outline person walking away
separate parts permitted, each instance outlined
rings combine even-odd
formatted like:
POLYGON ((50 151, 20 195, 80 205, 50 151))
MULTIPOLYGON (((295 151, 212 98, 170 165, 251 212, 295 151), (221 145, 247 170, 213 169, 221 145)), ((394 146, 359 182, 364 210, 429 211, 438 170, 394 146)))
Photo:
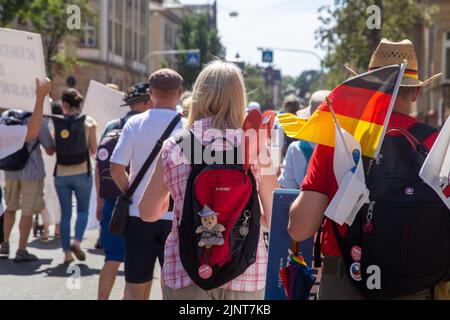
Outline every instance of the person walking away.
MULTIPOLYGON (((5 173, 5 195, 6 209, 4 215, 4 239, 0 249, 0 253, 5 256, 9 256, 9 241, 12 229, 15 222, 16 211, 21 209, 21 216, 19 225, 20 235, 19 245, 14 262, 28 262, 37 260, 36 256, 28 252, 26 248, 33 223, 33 214, 41 211, 45 209, 44 196, 44 187, 45 169, 40 146, 42 145, 48 155, 53 155, 54 151, 54 143, 46 122, 42 120, 40 132, 38 137, 28 142, 24 147, 29 155, 22 169, 18 170, 18 167, 4 167, 5 173)), ((31 114, 18 110, 11 110, 5 112, 2 117, 5 121, 14 121, 10 119, 19 119, 25 125, 29 123, 31 114)))
POLYGON ((191 110, 185 130, 165 142, 151 179, 146 188, 139 205, 140 215, 144 221, 157 221, 163 216, 169 192, 174 200, 174 214, 171 232, 167 240, 162 275, 164 300, 212 299, 219 300, 263 299, 266 279, 267 253, 260 224, 269 226, 273 191, 277 186, 277 180, 272 167, 269 173, 261 171, 262 165, 241 166, 237 156, 242 140, 242 129, 246 115, 246 93, 241 70, 231 63, 215 61, 206 66, 199 76, 194 86, 191 110), (205 165, 202 155, 203 147, 206 154, 227 158, 230 151, 234 162, 217 167, 205 165), (179 159, 179 143, 187 143, 179 159), (238 225, 233 231, 225 226, 238 225), (187 151, 191 143, 195 144, 193 150, 187 151), (244 210, 235 210, 238 204, 244 210), (243 191, 237 197, 236 190, 243 191), (225 131, 227 143, 223 142, 225 131), (237 248, 232 253, 230 247, 237 248), (220 276, 217 270, 223 271, 220 276))
MULTIPOLYGON (((287 150, 283 164, 280 176, 278 180, 281 187, 285 189, 292 189, 299 190, 307 171, 309 161, 316 146, 315 144, 301 140, 300 141, 296 141, 290 144, 287 150)), ((299 117, 308 119, 316 110, 325 99, 330 92, 326 90, 322 90, 314 93, 311 97, 310 102, 307 108, 299 110, 297 114, 299 117)))
MULTIPOLYGON (((163 144, 160 140, 164 133, 170 133, 174 130, 166 132, 176 121, 176 129, 182 129, 181 118, 177 112, 176 107, 182 93, 182 77, 176 72, 170 69, 162 69, 153 73, 149 78, 150 92, 150 97, 153 103, 152 109, 131 118, 126 124, 111 159, 111 174, 114 180, 121 190, 125 193, 133 182, 154 148, 159 144, 163 144), (126 173, 129 166, 130 174, 126 173)), ((124 299, 129 300, 149 300, 155 263, 157 258, 162 267, 164 261, 164 246, 171 227, 172 213, 169 212, 162 216, 161 220, 150 223, 141 220, 138 207, 138 203, 150 178, 155 166, 156 161, 154 161, 142 180, 133 196, 129 211, 130 215, 125 236, 125 278, 126 282, 124 299)))
POLYGON ((101 138, 97 152, 96 177, 97 205, 97 217, 101 224, 100 241, 104 249, 105 257, 105 263, 100 273, 98 293, 98 300, 108 300, 115 281, 120 264, 124 261, 125 241, 123 237, 113 235, 109 230, 109 225, 114 207, 118 196, 123 194, 112 179, 110 172, 110 159, 119 139, 124 126, 129 119, 134 116, 150 109, 152 106, 149 93, 150 88, 148 82, 143 83, 139 83, 128 89, 124 98, 125 104, 121 107, 130 106, 130 111, 122 118, 111 121, 107 126, 101 138))
POLYGON ((89 205, 93 181, 91 169, 91 155, 95 154, 97 149, 96 128, 96 123, 93 118, 81 114, 83 97, 76 89, 66 89, 61 97, 64 116, 53 116, 57 162, 55 169, 55 185, 61 209, 61 218, 60 233, 65 264, 71 264, 74 260, 73 253, 79 261, 86 261, 86 256, 80 246, 87 225, 89 205), (72 197, 75 193, 77 208, 77 215, 75 227, 75 235, 73 243, 70 243, 71 235, 72 197))
MULTIPOLYGON (((427 153, 437 138, 437 130, 417 121, 409 115, 412 105, 418 98, 421 88, 440 76, 437 75, 423 82, 418 78, 418 63, 413 43, 408 40, 393 42, 383 39, 373 54, 369 66, 369 70, 402 63, 407 56, 407 66, 388 126, 379 157, 370 161, 365 160, 364 166, 367 185, 370 191, 370 207, 364 206, 350 228, 339 226, 327 218, 324 223, 321 250, 324 257, 319 299, 326 300, 331 299, 358 300, 366 298, 362 293, 367 293, 357 289, 356 282, 366 270, 360 270, 362 258, 374 256, 381 270, 382 281, 380 290, 372 291, 388 294, 385 290, 389 285, 391 292, 401 290, 403 286, 417 284, 404 294, 391 294, 389 298, 425 300, 433 298, 433 282, 437 282, 442 275, 433 273, 419 275, 432 267, 438 270, 447 268, 448 252, 441 252, 438 247, 450 245, 436 240, 437 238, 449 239, 450 230, 445 231, 445 222, 435 226, 430 231, 428 217, 436 217, 449 211, 431 189, 419 187, 423 184, 418 174, 427 153), (371 235, 368 239, 379 239, 378 243, 372 243, 373 248, 365 248, 360 244, 346 250, 350 230, 355 238, 371 235), (409 225, 403 225, 395 218, 407 208, 409 225), (368 227, 360 228, 358 221, 367 222, 368 227), (404 282, 401 286, 392 285, 397 279, 404 282), (417 285, 418 278, 427 281, 417 285), (421 196, 423 200, 417 203, 416 196, 421 196), (437 260, 445 263, 436 266, 437 260), (392 180, 378 180, 384 177, 392 180), (417 187, 410 185, 417 182, 417 187), (421 255, 415 259, 414 254, 421 255), (396 231, 390 227, 395 225, 396 231), (390 220, 383 219, 386 215, 390 220), (418 226, 418 219, 422 219, 418 226), (408 242, 402 243, 407 238, 408 242)), ((303 241, 313 236, 323 221, 326 208, 338 190, 338 186, 333 169, 334 149, 320 144, 313 153, 305 180, 302 185, 302 192, 291 207, 288 232, 295 241, 303 241)))

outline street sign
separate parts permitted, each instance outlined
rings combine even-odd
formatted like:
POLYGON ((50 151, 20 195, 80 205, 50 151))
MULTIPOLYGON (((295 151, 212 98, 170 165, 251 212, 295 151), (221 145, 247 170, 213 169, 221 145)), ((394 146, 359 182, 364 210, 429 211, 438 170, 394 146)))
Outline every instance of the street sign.
POLYGON ((198 52, 194 52, 192 53, 187 53, 186 57, 187 65, 191 67, 199 67, 200 65, 200 53, 198 52))
POLYGON ((265 50, 263 51, 262 52, 262 61, 265 63, 273 63, 273 51, 271 50, 265 50))

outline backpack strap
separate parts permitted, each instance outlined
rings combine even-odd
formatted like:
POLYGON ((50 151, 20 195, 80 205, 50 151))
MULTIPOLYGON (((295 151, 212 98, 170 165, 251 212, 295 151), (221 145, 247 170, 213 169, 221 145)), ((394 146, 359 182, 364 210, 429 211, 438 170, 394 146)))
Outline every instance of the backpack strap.
POLYGON ((31 149, 29 153, 30 154, 37 148, 40 143, 40 142, 38 139, 31 149))
POLYGON ((181 147, 183 153, 190 164, 193 165, 200 162, 203 162, 203 155, 206 148, 199 139, 198 140, 190 129, 183 129, 175 138, 176 143, 181 147), (197 159, 195 150, 201 150, 201 159, 197 159))
POLYGON ((388 130, 387 133, 392 132, 397 132, 401 134, 411 145, 411 146, 425 158, 427 157, 429 152, 429 148, 424 145, 424 141, 431 135, 436 132, 438 132, 438 130, 434 128, 423 123, 416 123, 407 130, 400 128, 393 128, 388 130))

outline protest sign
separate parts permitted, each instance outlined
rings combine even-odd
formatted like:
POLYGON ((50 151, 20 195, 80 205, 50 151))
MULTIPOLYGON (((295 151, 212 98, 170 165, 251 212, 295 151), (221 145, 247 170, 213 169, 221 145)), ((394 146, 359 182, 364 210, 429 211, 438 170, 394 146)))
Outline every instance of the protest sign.
MULTIPOLYGON (((287 296, 280 276, 280 270, 286 266, 288 256, 291 245, 291 239, 287 231, 289 216, 289 209, 292 203, 299 194, 299 190, 278 189, 274 193, 273 206, 270 233, 269 248, 268 265, 266 283, 265 300, 287 300, 287 296)), ((307 264, 311 266, 313 253, 313 238, 307 240, 299 243, 299 250, 302 254, 307 264)))
MULTIPOLYGON (((129 110, 129 108, 123 108, 119 106, 123 104, 124 93, 113 89, 96 81, 92 80, 91 79, 83 108, 83 113, 94 118, 97 123, 97 140, 100 140, 102 134, 107 125, 110 121, 124 117, 129 110)), ((96 198, 95 185, 93 185, 90 202, 88 225, 87 226, 88 229, 94 229, 100 227, 96 218, 96 198)))
POLYGON ((422 167, 419 175, 427 184, 433 188, 450 210, 450 116, 447 120, 422 167))
POLYGON ((91 80, 86 97, 83 109, 83 113, 94 118, 98 125, 97 128, 97 139, 100 139, 102 133, 108 123, 114 119, 118 119, 126 115, 130 108, 122 108, 119 106, 123 104, 124 93, 110 88, 96 81, 91 80))
MULTIPOLYGON (((35 104, 35 78, 42 79, 46 77, 46 72, 44 56, 41 35, 27 32, 10 29, 0 28, 0 108, 9 109, 17 109, 32 112, 35 104)), ((46 99, 44 107, 44 114, 51 115, 50 99, 46 99)))

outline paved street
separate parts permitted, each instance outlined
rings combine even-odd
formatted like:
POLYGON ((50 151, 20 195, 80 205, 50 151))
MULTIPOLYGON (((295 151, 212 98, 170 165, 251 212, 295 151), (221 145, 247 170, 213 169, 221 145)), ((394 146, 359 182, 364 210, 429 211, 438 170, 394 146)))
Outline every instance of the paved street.
MULTIPOLYGON (((60 248, 60 240, 52 240, 46 244, 36 240, 32 241, 29 248, 30 252, 36 255, 41 259, 35 263, 17 264, 9 260, 0 259, 0 300, 40 300, 44 299, 51 300, 95 300, 97 296, 97 290, 99 273, 103 263, 102 251, 95 250, 94 246, 98 236, 98 230, 86 231, 85 240, 81 246, 87 253, 87 261, 83 263, 78 263, 71 265, 79 267, 79 272, 81 276, 80 289, 77 288, 78 283, 75 279, 77 270, 70 270, 62 264, 63 260, 63 255, 60 248)), ((124 273, 122 267, 114 288, 111 299, 121 299, 124 286, 124 273)), ((159 265, 155 273, 155 278, 151 299, 161 299, 160 278, 159 265)), ((19 235, 16 225, 11 240, 11 259, 15 253, 19 235)))

